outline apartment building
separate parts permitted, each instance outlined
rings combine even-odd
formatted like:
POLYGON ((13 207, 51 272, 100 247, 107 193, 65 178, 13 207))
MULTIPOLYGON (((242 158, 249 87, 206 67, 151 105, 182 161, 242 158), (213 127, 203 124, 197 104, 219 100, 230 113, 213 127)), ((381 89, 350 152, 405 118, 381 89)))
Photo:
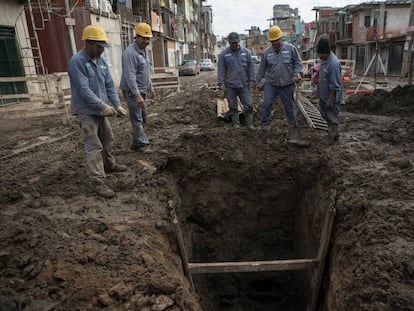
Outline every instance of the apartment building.
MULTIPOLYGON (((108 63, 115 82, 119 83, 122 68, 121 59, 122 52, 133 41, 135 23, 145 21, 152 26, 154 37, 150 45, 154 67, 176 67, 184 59, 200 59, 214 52, 215 38, 211 31, 212 15, 211 7, 202 8, 204 0, 0 0, 0 8, 3 12, 0 16, 0 47, 0 77, 12 77, 45 75, 62 72, 66 72, 68 61, 74 53, 82 48, 81 34, 84 27, 91 24, 101 26, 107 34, 111 47, 105 49, 103 56, 108 63)), ((25 88, 24 82, 2 83, 0 85, 0 94, 16 94, 25 88)))
MULTIPOLYGON (((319 31, 318 35, 327 35, 335 51, 339 58, 356 60, 356 73, 360 74, 364 74, 374 56, 380 57, 385 69, 386 73, 390 75, 405 76, 407 72, 405 61, 406 61, 408 51, 404 48, 407 44, 407 30, 409 27, 409 18, 411 1, 407 0, 389 0, 381 2, 366 2, 355 5, 351 5, 341 8, 316 8, 320 13, 320 17, 317 21, 319 31)), ((384 71, 380 62, 376 62, 376 66, 372 66, 368 69, 370 73, 376 72, 381 73, 384 71)))

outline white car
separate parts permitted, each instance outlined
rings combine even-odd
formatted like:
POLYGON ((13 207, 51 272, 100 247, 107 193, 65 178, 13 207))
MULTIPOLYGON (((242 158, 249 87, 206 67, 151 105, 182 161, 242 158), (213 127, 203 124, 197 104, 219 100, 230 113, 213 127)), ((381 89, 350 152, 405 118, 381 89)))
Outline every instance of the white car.
POLYGON ((214 71, 214 65, 211 59, 201 59, 200 62, 200 70, 203 71, 214 71))

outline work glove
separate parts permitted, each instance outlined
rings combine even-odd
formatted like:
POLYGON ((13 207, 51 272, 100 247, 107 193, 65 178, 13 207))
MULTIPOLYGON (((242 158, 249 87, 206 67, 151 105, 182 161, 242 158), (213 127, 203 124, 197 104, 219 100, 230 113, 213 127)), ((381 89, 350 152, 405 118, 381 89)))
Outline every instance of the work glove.
POLYGON ((265 83, 261 81, 257 82, 256 83, 256 87, 259 91, 263 91, 265 83))
POLYGON ((329 97, 327 101, 326 102, 326 109, 329 110, 333 110, 335 105, 335 98, 329 97))
POLYGON ((150 95, 153 99, 155 96, 155 90, 153 86, 151 86, 150 91, 150 95))
POLYGON ((115 108, 119 116, 125 116, 127 114, 127 110, 123 108, 123 107, 119 105, 119 106, 115 108))
POLYGON ((145 104, 144 98, 139 94, 137 95, 135 95, 135 101, 136 99, 137 106, 142 107, 144 107, 144 102, 145 104))
POLYGON ((117 111, 111 106, 107 104, 103 104, 102 106, 103 106, 101 110, 101 115, 105 117, 111 117, 116 115, 117 113, 117 111))
POLYGON ((299 73, 297 73, 294 78, 294 82, 297 83, 302 80, 302 75, 299 73))

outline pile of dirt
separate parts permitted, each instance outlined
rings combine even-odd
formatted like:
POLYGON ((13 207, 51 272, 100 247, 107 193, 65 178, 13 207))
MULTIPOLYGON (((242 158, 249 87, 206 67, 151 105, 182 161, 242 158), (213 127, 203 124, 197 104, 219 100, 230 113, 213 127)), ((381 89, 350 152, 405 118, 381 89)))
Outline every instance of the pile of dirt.
POLYGON ((390 91, 387 91, 383 89, 376 89, 372 95, 352 95, 348 98, 344 107, 344 111, 350 112, 367 113, 374 113, 383 115, 410 114, 414 114, 414 86, 407 85, 405 86, 399 86, 390 91))
MULTIPOLYGON (((228 275, 223 277, 223 294, 214 301, 208 286, 209 282, 197 283, 194 292, 184 272, 171 215, 173 208, 179 217, 190 259, 201 259, 201 255, 226 254, 228 260, 240 242, 235 233, 240 227, 228 232, 226 222, 237 218, 244 227, 251 220, 245 238, 253 237, 265 245, 268 237, 278 235, 272 219, 285 204, 294 204, 298 209, 311 199, 318 202, 334 189, 336 216, 318 305, 321 310, 414 310, 414 230, 414 194, 413 98, 413 87, 402 87, 381 95, 354 97, 343 106, 347 110, 341 114, 340 142, 332 146, 326 143, 326 132, 310 129, 302 117, 300 123, 303 137, 311 143, 308 149, 300 149, 285 143, 287 124, 281 105, 275 107, 270 131, 248 131, 244 125, 238 131, 216 117, 216 100, 224 94, 206 85, 214 85, 215 73, 203 73, 196 77, 184 78, 181 94, 165 93, 151 100, 148 107, 148 132, 153 152, 146 154, 130 152, 130 125, 127 118, 111 119, 116 140, 114 148, 116 161, 128 165, 128 171, 107 175, 108 182, 118 194, 114 199, 99 198, 89 186, 80 131, 75 118, 69 126, 62 126, 60 118, 52 117, 4 120, 0 124, 1 135, 0 234, 0 310, 83 310, 197 311, 202 310, 244 310, 236 303, 244 300, 243 293, 270 298, 264 310, 270 310, 286 301, 283 293, 292 293, 292 288, 282 288, 280 283, 252 277, 251 282, 236 282, 228 275), (192 242, 204 240, 206 248, 196 253, 203 245, 192 242), (370 102, 375 102, 375 108, 366 109, 370 102), (266 209, 261 209, 262 202, 266 202, 266 209), (248 284, 255 284, 254 291, 248 284)), ((259 114, 263 93, 254 91, 254 104, 259 114)), ((246 255, 254 249, 247 247, 242 260, 258 258, 246 255)), ((284 254, 278 243, 272 250, 284 254)), ((312 225, 314 216, 302 221, 312 225)))

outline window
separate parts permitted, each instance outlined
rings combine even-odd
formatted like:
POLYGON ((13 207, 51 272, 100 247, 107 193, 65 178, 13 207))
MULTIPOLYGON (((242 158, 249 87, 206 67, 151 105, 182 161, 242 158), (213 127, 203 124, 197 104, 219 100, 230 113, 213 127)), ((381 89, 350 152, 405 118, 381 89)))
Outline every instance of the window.
POLYGON ((371 23, 371 21, 370 23, 371 17, 369 16, 365 16, 364 21, 364 26, 366 27, 370 27, 371 23))

